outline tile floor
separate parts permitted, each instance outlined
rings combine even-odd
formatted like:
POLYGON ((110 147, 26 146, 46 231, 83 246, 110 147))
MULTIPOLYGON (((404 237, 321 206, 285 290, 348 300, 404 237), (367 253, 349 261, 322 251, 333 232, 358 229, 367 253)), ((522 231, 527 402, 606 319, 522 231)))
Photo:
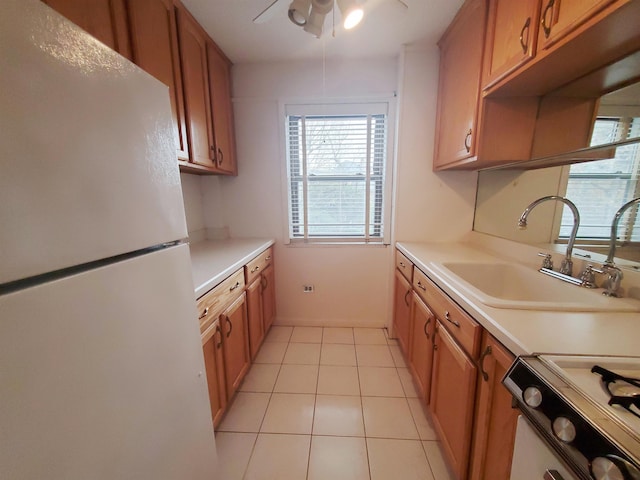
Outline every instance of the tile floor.
POLYGON ((387 339, 383 329, 296 327, 273 326, 216 435, 216 439, 222 480, 452 480, 442 457, 439 443, 418 398, 405 362, 395 341, 387 339))

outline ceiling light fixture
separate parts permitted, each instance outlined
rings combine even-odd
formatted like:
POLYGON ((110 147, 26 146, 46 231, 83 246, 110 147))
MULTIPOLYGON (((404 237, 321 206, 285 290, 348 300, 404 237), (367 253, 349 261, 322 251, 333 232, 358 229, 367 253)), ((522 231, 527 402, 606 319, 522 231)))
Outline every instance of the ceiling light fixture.
POLYGON ((321 38, 325 18, 328 13, 330 13, 334 5, 334 0, 311 0, 311 9, 308 20, 304 26, 305 31, 314 35, 318 38, 321 38))
POLYGON ((343 22, 343 27, 348 30, 353 28, 359 24, 364 16, 364 12, 362 7, 358 4, 356 0, 337 0, 340 11, 342 16, 343 22))
POLYGON ((295 25, 300 26, 304 26, 307 22, 309 18, 310 11, 311 5, 311 0, 293 0, 289 7, 288 14, 289 18, 295 25))

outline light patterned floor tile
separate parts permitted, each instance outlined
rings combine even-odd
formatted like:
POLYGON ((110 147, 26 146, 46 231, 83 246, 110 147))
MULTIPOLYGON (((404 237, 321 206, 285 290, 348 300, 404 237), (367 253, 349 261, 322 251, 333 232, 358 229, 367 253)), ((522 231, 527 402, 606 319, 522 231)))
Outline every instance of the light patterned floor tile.
POLYGON ((361 392, 362 397, 363 396, 405 397, 404 391, 396 368, 386 367, 358 367, 361 392))
POLYGON ((386 345, 355 345, 358 366, 396 367, 388 346, 386 345))
POLYGON ((333 437, 313 436, 312 438, 309 465, 308 480, 370 480, 366 443, 364 438, 333 437))
POLYGON ((216 435, 216 446, 219 462, 219 478, 227 480, 242 480, 251 456, 257 436, 255 433, 242 433, 218 432, 216 435))
POLYGON ((285 394, 273 393, 262 424, 261 433, 311 434, 312 430, 313 419, 315 400, 315 395, 301 394, 285 394))
POLYGON ((410 398, 408 399, 409 406, 421 440, 437 440, 437 435, 426 413, 421 399, 417 398, 410 398))
POLYGON ((444 454, 441 447, 440 442, 434 441, 422 441, 427 457, 429 463, 434 476, 435 480, 455 480, 455 476, 450 471, 444 458, 444 454))
POLYGON ((346 344, 354 344, 353 330, 352 328, 330 327, 325 327, 323 331, 323 337, 322 339, 323 343, 346 344))
POLYGON ((331 395, 360 395, 360 391, 357 367, 343 366, 329 366, 321 365, 319 371, 317 393, 331 395))
POLYGON ((332 365, 355 366, 357 365, 354 345, 344 344, 332 344, 324 343, 321 350, 320 363, 322 365, 332 365))
POLYGON ((259 432, 262 421, 269 402, 271 394, 267 393, 260 393, 238 392, 233 401, 233 402, 219 427, 219 431, 246 432, 259 432))
POLYGON ((263 363, 278 364, 282 363, 284 356, 288 346, 288 343, 280 342, 264 342, 261 347, 255 359, 254 363, 263 363))
POLYGON ((260 434, 257 439, 244 480, 304 480, 306 476, 311 437, 307 435, 282 435, 260 434))
POLYGON ((382 329, 376 328, 353 328, 355 344, 358 345, 387 345, 387 341, 384 333, 382 329))
POLYGON ((396 346, 390 345, 389 348, 396 367, 406 368, 407 366, 402 352, 399 346, 396 346))
POLYGON ((249 392, 263 392, 268 393, 272 392, 281 366, 277 364, 253 364, 245 378, 240 388, 240 391, 249 392))
POLYGON ((410 398, 414 398, 419 397, 418 392, 413 382, 413 378, 411 373, 409 369, 405 368, 398 368, 397 370, 406 396, 410 398))
POLYGON ((406 399, 402 398, 372 397, 362 397, 364 421, 365 421, 365 433, 367 437, 402 439, 419 439, 418 433, 406 399))
POLYGON ((264 342, 289 342, 291 335, 293 331, 293 327, 289 326, 272 326, 269 332, 266 336, 264 342))
POLYGON ((315 409, 313 425, 313 435, 320 435, 345 436, 364 436, 364 424, 362 411, 361 398, 357 396, 347 396, 317 395, 315 409))
POLYGON ((283 364, 280 369, 276 383, 275 382, 274 392, 283 393, 304 393, 315 394, 316 390, 319 366, 315 365, 287 365, 283 364))
POLYGON ((302 343, 321 343, 322 341, 323 327, 295 327, 289 342, 302 343))
POLYGON ((400 440, 368 438, 367 443, 371 475, 371 480, 388 480, 392 479, 413 480, 434 480, 431 470, 420 441, 412 440, 400 440))
POLYGON ((283 362, 285 364, 295 364, 314 365, 318 365, 320 360, 320 350, 321 346, 320 344, 306 343, 289 343, 283 362))

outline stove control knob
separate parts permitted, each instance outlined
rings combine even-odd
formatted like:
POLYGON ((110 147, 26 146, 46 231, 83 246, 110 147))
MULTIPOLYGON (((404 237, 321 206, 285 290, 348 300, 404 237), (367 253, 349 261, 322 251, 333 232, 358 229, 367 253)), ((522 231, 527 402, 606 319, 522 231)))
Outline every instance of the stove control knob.
POLYGON ((542 402, 542 393, 538 387, 531 386, 525 389, 523 393, 523 397, 525 404, 533 408, 536 408, 540 406, 542 402))
POLYGON ((560 416, 554 420, 552 425, 553 431, 556 437, 562 441, 566 443, 571 443, 576 437, 576 429, 572 421, 565 417, 560 416))
POLYGON ((604 457, 597 457, 591 462, 590 467, 592 475, 596 480, 634 480, 640 478, 640 472, 635 467, 635 466, 623 459, 614 455, 608 455, 604 457))

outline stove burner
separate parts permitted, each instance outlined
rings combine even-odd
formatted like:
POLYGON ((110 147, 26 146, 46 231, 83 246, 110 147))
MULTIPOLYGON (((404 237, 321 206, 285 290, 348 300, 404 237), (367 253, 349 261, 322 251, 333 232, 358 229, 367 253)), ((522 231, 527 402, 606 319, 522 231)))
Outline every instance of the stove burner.
POLYGON ((625 377, 595 364, 590 372, 601 375, 601 380, 604 387, 610 395, 608 403, 611 406, 617 405, 621 406, 640 419, 640 379, 625 377))

